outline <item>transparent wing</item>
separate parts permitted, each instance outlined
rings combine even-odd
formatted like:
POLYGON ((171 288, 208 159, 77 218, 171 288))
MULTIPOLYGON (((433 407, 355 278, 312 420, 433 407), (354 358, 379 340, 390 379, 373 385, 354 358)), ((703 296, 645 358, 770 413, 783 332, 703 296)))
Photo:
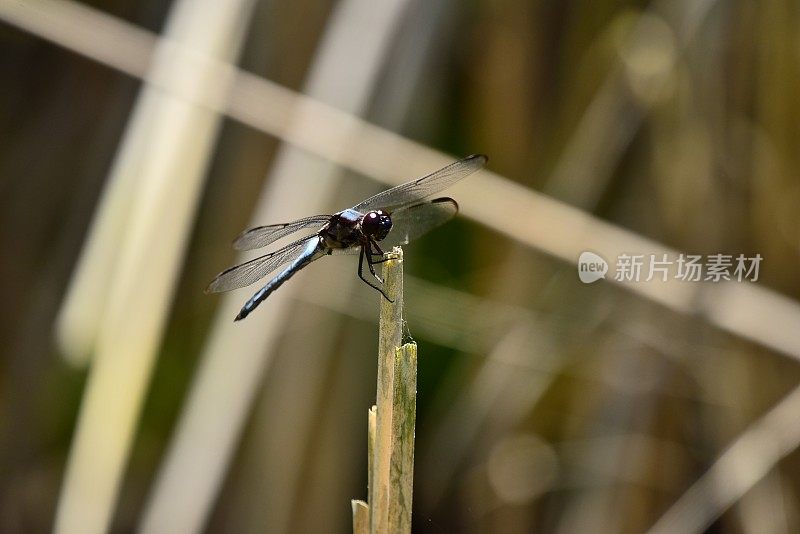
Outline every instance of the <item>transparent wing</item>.
POLYGON ((318 236, 314 235, 294 242, 278 250, 233 267, 218 274, 205 290, 208 293, 223 292, 247 286, 264 277, 282 265, 294 259, 301 253, 311 240, 319 240, 318 236))
POLYGON ((233 241, 233 248, 237 250, 249 250, 264 247, 282 238, 302 229, 309 228, 319 228, 330 219, 331 215, 315 215, 287 223, 254 227, 244 231, 233 241))
POLYGON ((406 244, 433 229, 443 224, 454 217, 458 211, 458 204, 452 198, 438 198, 431 201, 417 204, 396 211, 391 214, 392 222, 392 228, 388 236, 378 243, 385 252, 390 251, 392 247, 406 244))
POLYGON ((377 194, 351 208, 362 213, 377 209, 385 209, 389 211, 416 202, 441 191, 483 167, 488 158, 483 155, 471 155, 419 179, 403 184, 377 194))

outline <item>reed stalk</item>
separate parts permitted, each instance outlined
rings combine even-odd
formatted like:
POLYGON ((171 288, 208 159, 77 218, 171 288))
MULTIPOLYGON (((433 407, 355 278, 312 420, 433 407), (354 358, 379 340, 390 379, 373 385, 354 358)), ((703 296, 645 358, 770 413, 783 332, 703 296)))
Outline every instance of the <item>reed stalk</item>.
POLYGON ((410 532, 413 485, 414 433, 416 414, 417 347, 415 343, 402 344, 403 277, 402 272, 402 250, 397 247, 388 256, 383 265, 384 287, 392 302, 381 298, 379 336, 379 353, 376 404, 368 411, 368 489, 369 503, 353 499, 353 526, 355 534, 410 532))

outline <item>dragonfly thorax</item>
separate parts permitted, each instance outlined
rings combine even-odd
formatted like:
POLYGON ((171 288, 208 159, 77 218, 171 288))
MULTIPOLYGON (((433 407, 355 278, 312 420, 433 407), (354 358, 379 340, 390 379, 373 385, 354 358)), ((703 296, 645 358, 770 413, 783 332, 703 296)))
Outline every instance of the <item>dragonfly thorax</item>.
POLYGON ((392 221, 390 216, 386 213, 380 210, 375 210, 367 213, 362 220, 362 232, 366 235, 373 238, 378 241, 384 239, 392 228, 392 221))

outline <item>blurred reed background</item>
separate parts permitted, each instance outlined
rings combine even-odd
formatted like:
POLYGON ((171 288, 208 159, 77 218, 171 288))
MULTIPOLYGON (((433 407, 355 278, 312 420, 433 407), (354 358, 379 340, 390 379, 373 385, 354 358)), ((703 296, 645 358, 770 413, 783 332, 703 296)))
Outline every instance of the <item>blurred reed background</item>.
POLYGON ((353 257, 324 258, 298 275, 241 325, 231 321, 250 290, 220 297, 202 294, 210 278, 236 260, 229 241, 246 227, 341 209, 384 187, 414 178, 468 153, 486 152, 490 168, 452 189, 464 216, 406 248, 406 313, 411 333, 420 345, 414 530, 418 532, 797 532, 800 528, 800 389, 800 284, 798 280, 800 135, 800 6, 794 0, 743 0, 426 2, 419 0, 259 1, 166 0, 118 1, 0 0, 0 185, 0 276, 3 298, 0 307, 0 532, 349 532, 351 498, 366 497, 366 408, 374 402, 378 295, 356 280, 353 257), (613 260, 619 253, 762 254, 758 282, 580 283, 575 262, 584 249, 613 260))

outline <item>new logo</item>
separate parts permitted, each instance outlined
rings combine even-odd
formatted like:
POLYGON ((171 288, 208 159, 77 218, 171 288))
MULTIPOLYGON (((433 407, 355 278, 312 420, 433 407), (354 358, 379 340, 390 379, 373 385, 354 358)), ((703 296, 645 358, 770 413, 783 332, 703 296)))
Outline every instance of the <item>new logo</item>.
POLYGON ((578 275, 581 282, 588 284, 604 278, 609 268, 608 263, 600 256, 592 252, 583 251, 578 260, 578 275))

